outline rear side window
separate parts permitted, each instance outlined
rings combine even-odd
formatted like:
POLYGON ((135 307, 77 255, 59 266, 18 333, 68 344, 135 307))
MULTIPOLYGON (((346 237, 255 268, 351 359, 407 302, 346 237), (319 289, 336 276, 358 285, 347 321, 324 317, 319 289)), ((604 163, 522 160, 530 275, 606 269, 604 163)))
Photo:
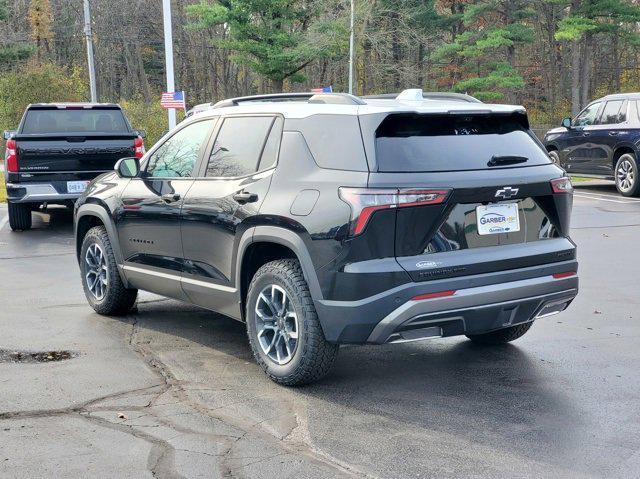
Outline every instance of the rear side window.
POLYGON ((492 159, 502 157, 524 157, 527 161, 513 166, 528 166, 546 164, 550 162, 546 154, 528 131, 515 116, 496 115, 436 115, 402 114, 388 116, 376 130, 376 155, 380 172, 428 172, 490 169, 489 163, 492 159))
POLYGON ((260 117, 231 117, 224 120, 216 139, 211 152, 206 172, 206 177, 236 177, 245 176, 257 171, 258 165, 270 130, 275 118, 271 116, 262 116, 260 117))
POLYGON ((70 109, 33 109, 27 111, 21 133, 28 134, 55 133, 101 133, 130 132, 129 128, 121 110, 115 109, 70 109))
POLYGON ((616 124, 621 123, 626 121, 626 102, 622 100, 607 101, 600 118, 597 123, 609 125, 610 124, 616 124))

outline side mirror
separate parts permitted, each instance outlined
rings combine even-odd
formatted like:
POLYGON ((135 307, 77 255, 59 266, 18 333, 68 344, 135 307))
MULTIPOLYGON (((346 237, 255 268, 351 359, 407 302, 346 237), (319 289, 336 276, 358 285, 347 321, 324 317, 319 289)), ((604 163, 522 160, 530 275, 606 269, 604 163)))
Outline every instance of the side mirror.
POLYGON ((561 123, 561 126, 566 127, 564 128, 571 129, 572 127, 572 122, 571 118, 564 118, 561 123))
POLYGON ((147 135, 146 131, 144 130, 142 130, 138 129, 140 130, 135 130, 135 133, 139 136, 144 139, 146 139, 147 135))
POLYGON ((138 176, 140 169, 139 159, 131 157, 129 158, 123 158, 117 161, 114 168, 120 178, 133 178, 138 176))
POLYGON ((8 140, 9 139, 16 134, 16 131, 12 131, 8 130, 3 132, 3 136, 4 140, 8 140))

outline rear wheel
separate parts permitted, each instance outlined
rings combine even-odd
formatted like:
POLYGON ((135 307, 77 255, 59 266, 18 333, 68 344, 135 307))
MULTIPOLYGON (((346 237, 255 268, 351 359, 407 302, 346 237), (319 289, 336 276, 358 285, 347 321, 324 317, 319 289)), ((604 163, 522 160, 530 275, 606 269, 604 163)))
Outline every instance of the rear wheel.
POLYGON ((284 259, 270 262, 262 266, 255 274, 249 287, 246 306, 247 329, 250 343, 255 359, 269 377, 277 383, 289 386, 306 384, 320 379, 329 372, 336 359, 339 346, 326 341, 306 282, 298 261, 294 259, 284 259))
POLYGON ((532 326, 533 322, 528 322, 483 334, 471 335, 467 335, 468 338, 474 342, 487 345, 495 345, 507 343, 517 339, 524 335, 532 326))
POLYGON ((640 196, 640 181, 638 181, 638 167, 635 155, 627 153, 621 156, 616 163, 615 172, 615 182, 617 190, 624 196, 640 196))
POLYGON ((32 218, 31 213, 32 209, 32 205, 28 203, 14 203, 8 202, 8 210, 9 222, 11 229, 15 231, 20 230, 24 231, 31 229, 32 223, 32 218))
POLYGON ((112 247, 106 229, 102 226, 95 226, 88 231, 83 240, 80 257, 80 267, 83 286, 86 298, 95 311, 104 315, 120 315, 125 314, 134 306, 138 291, 134 289, 126 289, 120 277, 112 247))

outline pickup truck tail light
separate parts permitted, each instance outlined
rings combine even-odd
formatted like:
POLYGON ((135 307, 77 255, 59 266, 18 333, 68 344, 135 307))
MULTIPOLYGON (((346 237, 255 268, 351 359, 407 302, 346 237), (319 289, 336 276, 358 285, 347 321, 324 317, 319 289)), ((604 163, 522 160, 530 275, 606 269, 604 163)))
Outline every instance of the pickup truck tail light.
POLYGON ((135 138, 134 143, 134 156, 139 159, 142 158, 145 153, 145 151, 144 142, 142 137, 139 136, 135 138))
POLYGON ((6 141, 5 162, 6 167, 8 172, 18 172, 18 164, 17 145, 14 139, 11 138, 6 141))
POLYGON ((386 209, 438 204, 443 203, 447 198, 451 190, 447 189, 396 189, 354 188, 340 187, 339 192, 339 197, 351 207, 351 221, 350 234, 355 237, 363 232, 370 218, 376 211, 386 209))
POLYGON ((566 177, 562 177, 550 181, 553 193, 558 194, 569 194, 573 193, 573 187, 570 178, 566 177))

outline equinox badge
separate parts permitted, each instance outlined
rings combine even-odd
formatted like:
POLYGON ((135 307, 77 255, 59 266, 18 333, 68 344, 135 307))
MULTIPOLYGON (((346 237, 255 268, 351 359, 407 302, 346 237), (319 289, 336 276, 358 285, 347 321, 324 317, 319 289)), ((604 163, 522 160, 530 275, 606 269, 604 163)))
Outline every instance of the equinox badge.
POLYGON ((495 195, 495 197, 499 198, 508 199, 515 197, 518 193, 519 192, 519 188, 513 188, 509 186, 507 186, 502 189, 498 190, 495 195))

